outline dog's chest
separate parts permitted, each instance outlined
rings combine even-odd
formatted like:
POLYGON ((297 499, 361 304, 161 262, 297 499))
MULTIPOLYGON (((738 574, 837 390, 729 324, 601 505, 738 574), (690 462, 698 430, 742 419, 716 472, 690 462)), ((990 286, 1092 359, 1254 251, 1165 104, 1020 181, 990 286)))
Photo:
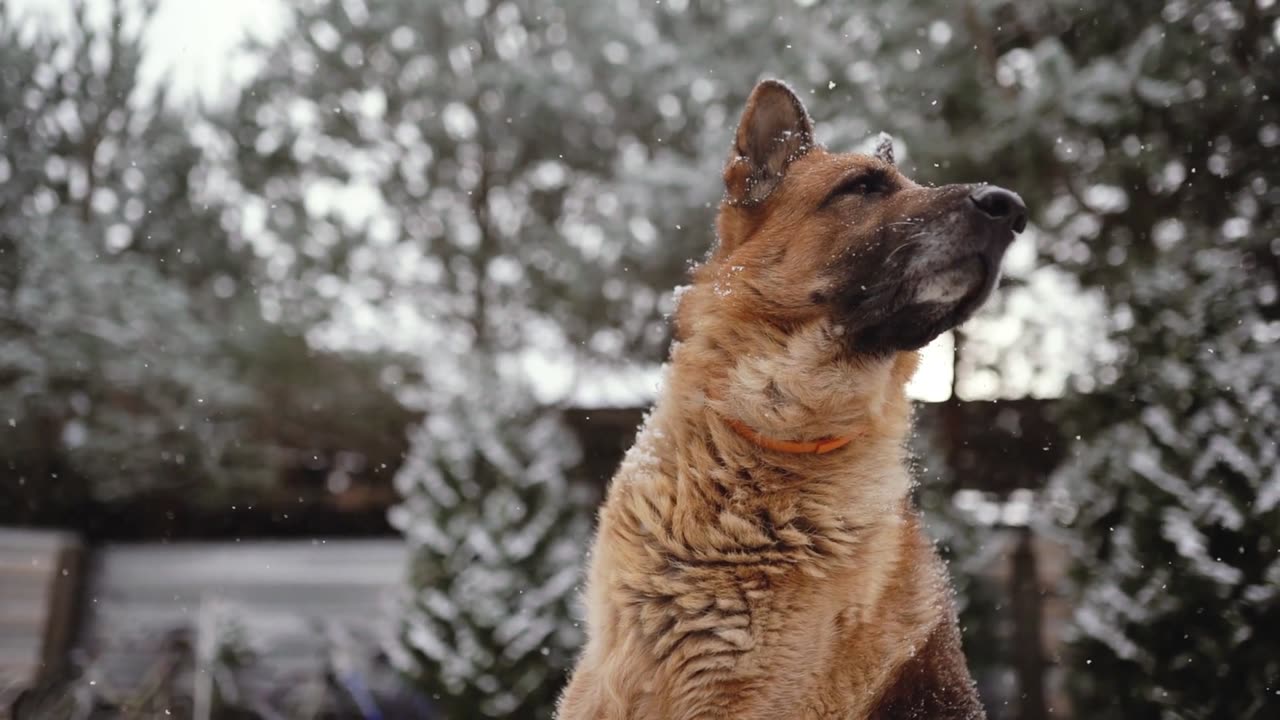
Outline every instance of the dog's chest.
POLYGON ((611 535, 609 545, 617 555, 611 597, 619 624, 648 658, 651 670, 645 682, 656 696, 668 697, 680 686, 698 687, 702 698, 710 691, 725 694, 720 700, 731 705, 745 697, 768 693, 785 706, 810 708, 805 717, 843 717, 854 698, 867 696, 878 679, 874 673, 832 672, 849 660, 849 635, 872 620, 886 581, 884 577, 896 542, 892 526, 873 528, 853 524, 846 513, 818 498, 793 497, 774 503, 766 492, 754 504, 730 493, 700 494, 703 505, 694 513, 673 482, 636 483, 611 499, 602 530, 611 535), (779 668, 788 668, 789 683, 776 683, 779 668), (819 711, 827 694, 839 707, 819 711))
POLYGON ((873 590, 851 578, 822 578, 742 566, 735 568, 698 568, 672 573, 666 595, 643 589, 623 604, 619 624, 632 630, 636 648, 643 648, 648 667, 633 700, 641 705, 655 703, 653 717, 685 717, 685 709, 709 705, 729 710, 723 717, 810 720, 821 718, 848 720, 865 717, 900 653, 886 633, 872 625, 878 618, 873 590))

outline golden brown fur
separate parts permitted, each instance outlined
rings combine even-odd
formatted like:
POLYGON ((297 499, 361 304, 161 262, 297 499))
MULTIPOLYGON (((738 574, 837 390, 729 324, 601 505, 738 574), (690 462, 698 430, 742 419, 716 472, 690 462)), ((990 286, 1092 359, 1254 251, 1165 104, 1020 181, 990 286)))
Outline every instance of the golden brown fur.
POLYGON ((589 639, 558 710, 561 720, 728 718, 974 718, 982 715, 960 650, 945 572, 910 505, 905 450, 911 411, 903 389, 917 367, 916 350, 864 353, 849 336, 859 328, 861 305, 848 314, 833 310, 833 296, 850 293, 840 257, 872 257, 880 227, 925 213, 956 191, 917 187, 880 158, 830 153, 813 145, 807 115, 784 85, 765 83, 752 95, 725 176, 727 195, 718 220, 719 244, 680 301, 669 375, 659 401, 610 486, 591 557, 586 597, 589 639), (858 432, 854 442, 828 455, 801 455, 764 450, 734 431, 725 419, 734 418, 774 438, 803 440, 858 432), (867 165, 891 173, 894 190, 880 202, 830 207, 831 187, 867 165), (796 127, 779 136, 775 126, 796 127))

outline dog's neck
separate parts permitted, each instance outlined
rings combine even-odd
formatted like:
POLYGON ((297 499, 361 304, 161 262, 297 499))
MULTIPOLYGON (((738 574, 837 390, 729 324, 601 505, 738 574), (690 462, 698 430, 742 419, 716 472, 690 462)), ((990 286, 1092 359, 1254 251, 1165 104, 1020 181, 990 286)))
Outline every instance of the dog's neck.
POLYGON ((669 383, 661 403, 678 405, 684 417, 697 417, 702 404, 724 417, 736 420, 767 437, 798 441, 865 433, 905 440, 909 407, 904 390, 918 363, 918 354, 913 352, 884 357, 851 356, 844 348, 836 328, 823 319, 787 332, 769 327, 748 329, 728 337, 696 334, 673 348, 669 383))
POLYGON ((673 368, 698 368, 690 376, 708 378, 704 391, 710 406, 726 417, 735 418, 767 436, 799 440, 868 432, 906 435, 906 424, 894 422, 908 410, 903 387, 917 366, 915 353, 880 358, 850 357, 830 323, 817 320, 803 328, 786 333, 774 330, 762 332, 752 347, 736 347, 733 355, 714 359, 697 349, 698 338, 677 348, 673 358, 673 368), (716 363, 712 367, 696 367, 705 362, 716 363))
POLYGON ((646 457, 663 465, 666 475, 676 474, 690 503, 726 501, 744 513, 756 504, 767 504, 775 492, 799 493, 809 498, 812 510, 855 526, 900 517, 910 485, 905 465, 905 442, 909 427, 909 406, 903 389, 918 363, 915 353, 875 359, 851 358, 840 350, 838 337, 824 321, 787 333, 756 328, 729 338, 693 335, 674 348, 666 387, 637 445, 646 457), (838 449, 822 455, 789 453, 763 448, 732 427, 735 421, 773 439, 801 441, 855 434, 855 440, 838 449))

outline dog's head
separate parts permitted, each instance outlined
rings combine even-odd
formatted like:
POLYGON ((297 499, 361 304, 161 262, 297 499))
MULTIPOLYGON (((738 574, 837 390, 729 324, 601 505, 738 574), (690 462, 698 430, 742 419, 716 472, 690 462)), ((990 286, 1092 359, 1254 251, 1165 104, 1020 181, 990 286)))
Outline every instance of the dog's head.
MULTIPOLYGON (((815 144, 811 120, 797 96, 780 81, 764 81, 754 89, 742 116, 724 178, 726 193, 717 221, 718 245, 695 276, 696 285, 710 289, 697 305, 715 304, 717 315, 785 334, 819 323, 848 358, 880 357, 918 348, 967 319, 984 302, 997 282, 1003 253, 1027 220, 1026 208, 1017 193, 992 185, 966 184, 926 187, 912 182, 894 164, 892 145, 885 137, 873 155, 831 152, 815 144)), ((686 318, 684 306, 677 317, 678 336, 696 332, 696 318, 686 318)))

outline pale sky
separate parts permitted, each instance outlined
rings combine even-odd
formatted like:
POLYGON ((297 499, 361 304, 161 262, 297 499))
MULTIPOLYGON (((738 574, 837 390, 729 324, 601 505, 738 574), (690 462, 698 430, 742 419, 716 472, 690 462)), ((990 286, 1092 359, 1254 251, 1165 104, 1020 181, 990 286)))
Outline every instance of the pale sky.
MULTIPOLYGON (((148 55, 143 68, 144 83, 150 85, 160 82, 168 75, 173 100, 183 104, 197 99, 212 103, 225 99, 251 69, 242 58, 237 58, 236 48, 249 36, 268 41, 284 28, 286 7, 281 0, 162 0, 146 38, 148 55)), ((69 0, 9 0, 12 13, 40 17, 54 28, 63 27, 69 21, 72 4, 69 0)), ((105 18, 110 8, 110 0, 87 0, 93 18, 105 18)))

